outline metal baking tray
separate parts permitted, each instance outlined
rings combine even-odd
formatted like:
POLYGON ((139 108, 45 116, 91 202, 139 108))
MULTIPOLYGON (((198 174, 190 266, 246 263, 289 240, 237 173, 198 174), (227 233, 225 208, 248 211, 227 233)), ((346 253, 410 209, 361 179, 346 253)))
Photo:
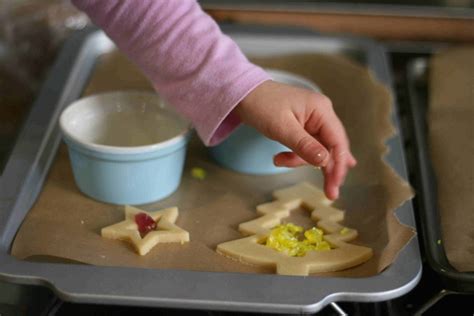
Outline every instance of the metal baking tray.
POLYGON ((418 198, 419 202, 418 213, 425 255, 429 264, 440 277, 448 289, 461 292, 474 292, 474 272, 459 272, 449 263, 442 243, 437 242, 442 240, 441 225, 438 204, 436 178, 433 167, 431 163, 428 144, 426 115, 429 101, 428 93, 429 89, 428 79, 429 71, 429 58, 421 57, 411 61, 407 67, 407 84, 410 106, 410 115, 412 123, 413 134, 417 149, 414 153, 418 171, 414 175, 415 185, 418 189, 418 198))
MULTIPOLYGON (((316 312, 331 302, 344 301, 374 302, 388 300, 405 294, 417 284, 421 275, 421 260, 416 237, 401 251, 395 262, 379 275, 363 278, 293 277, 286 276, 231 273, 221 273, 98 266, 20 261, 10 255, 9 250, 16 232, 40 191, 47 172, 60 142, 60 135, 57 122, 61 109, 81 95, 96 62, 101 55, 116 48, 101 31, 87 30, 76 34, 66 43, 30 114, 0 179, 0 277, 11 282, 47 285, 62 299, 74 302, 218 310, 289 313, 305 313, 316 312)), ((222 30, 235 40, 247 55, 260 56, 308 52, 327 53, 341 53, 368 66, 379 80, 391 88, 392 82, 384 48, 368 39, 322 36, 310 31, 295 29, 223 25, 222 30)), ((386 159, 403 178, 408 179, 400 134, 387 141, 390 151, 386 159)), ((395 211, 401 222, 414 227, 415 223, 411 201, 407 202, 395 211)), ((399 124, 395 109, 393 113, 393 122, 398 129, 399 124)))

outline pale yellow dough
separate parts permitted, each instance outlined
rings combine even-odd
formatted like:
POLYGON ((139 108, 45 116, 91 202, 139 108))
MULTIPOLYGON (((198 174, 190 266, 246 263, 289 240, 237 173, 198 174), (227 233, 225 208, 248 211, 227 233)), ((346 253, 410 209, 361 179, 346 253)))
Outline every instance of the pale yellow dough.
POLYGON ((298 275, 305 276, 311 273, 338 271, 358 265, 370 259, 373 253, 371 248, 355 245, 348 243, 358 237, 357 231, 343 226, 338 223, 344 219, 344 211, 338 209, 331 206, 331 201, 327 199, 322 191, 307 182, 304 182, 281 190, 273 191, 275 201, 257 206, 257 213, 263 216, 239 225, 239 231, 250 236, 240 239, 223 243, 217 246, 217 252, 239 261, 260 266, 268 266, 276 268, 276 274, 289 275, 298 275), (272 228, 281 223, 283 218, 288 217, 291 211, 301 207, 311 212, 311 217, 325 233, 324 239, 335 249, 324 251, 309 251, 304 257, 293 257, 268 247, 262 244, 268 236, 272 228))
POLYGON ((177 242, 182 243, 189 241, 189 233, 181 228, 175 225, 176 220, 178 216, 178 207, 173 207, 151 212, 147 212, 132 206, 125 206, 125 220, 121 222, 102 228, 101 233, 102 237, 112 239, 124 240, 130 242, 136 249, 140 255, 145 255, 154 247, 159 243, 173 243, 177 242), (135 215, 141 213, 146 213, 157 222, 157 229, 152 231, 148 232, 144 238, 141 238, 137 225, 135 222, 135 215))

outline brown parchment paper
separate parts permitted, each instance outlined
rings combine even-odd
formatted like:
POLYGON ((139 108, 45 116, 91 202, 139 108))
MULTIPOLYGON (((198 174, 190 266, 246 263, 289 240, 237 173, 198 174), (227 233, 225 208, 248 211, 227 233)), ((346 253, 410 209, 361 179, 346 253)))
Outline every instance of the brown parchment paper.
MULTIPOLYGON (((180 214, 177 224, 190 232, 191 242, 184 244, 160 244, 146 256, 140 258, 126 242, 101 239, 100 228, 124 219, 122 207, 97 202, 84 196, 75 186, 65 146, 61 147, 40 196, 24 221, 13 244, 12 255, 24 259, 48 256, 97 265, 184 269, 191 270, 260 273, 273 273, 268 270, 239 263, 215 253, 216 244, 242 237, 237 228, 239 223, 256 218, 255 207, 261 203, 270 201, 273 190, 305 181, 321 186, 323 180, 320 172, 310 167, 301 167, 285 174, 266 176, 251 176, 239 174, 222 168, 209 159, 206 149, 195 136, 190 143, 182 182, 178 191, 171 196, 157 203, 141 206, 149 211, 158 207, 179 206, 180 214), (191 167, 201 167, 207 171, 207 179, 200 181, 189 176, 191 167)), ((353 151, 360 164, 349 174, 337 205, 347 210, 345 224, 358 230, 361 236, 354 242, 374 249, 374 257, 363 265, 330 275, 349 276, 367 276, 376 274, 392 263, 398 253, 414 234, 413 229, 399 223, 392 211, 412 196, 411 188, 381 159, 387 150, 383 142, 395 132, 390 122, 391 96, 384 87, 375 81, 366 69, 342 57, 319 55, 296 55, 253 60, 262 66, 286 70, 302 75, 316 82, 333 101, 336 110, 345 124, 351 139, 353 151)), ((89 84, 85 94, 120 89, 151 89, 148 83, 130 63, 118 53, 112 53, 103 57, 89 84)), ((294 219, 300 223, 306 213, 296 212, 294 219)))
POLYGON ((455 48, 440 53, 434 56, 431 61, 430 68, 429 92, 430 100, 428 115, 429 139, 432 163, 437 180, 438 196, 442 235, 445 252, 451 265, 461 272, 474 271, 474 169, 473 165, 474 157, 474 46, 469 47, 455 48))

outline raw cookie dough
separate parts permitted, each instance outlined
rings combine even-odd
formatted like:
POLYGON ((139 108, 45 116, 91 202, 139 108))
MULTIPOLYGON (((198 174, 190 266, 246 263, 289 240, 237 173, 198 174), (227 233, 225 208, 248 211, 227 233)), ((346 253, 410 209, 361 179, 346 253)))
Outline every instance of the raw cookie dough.
POLYGON ((102 237, 112 239, 118 239, 131 242, 140 255, 145 255, 155 246, 159 243, 169 243, 178 242, 183 243, 189 241, 189 233, 174 224, 178 216, 178 207, 173 207, 151 212, 147 212, 131 206, 125 206, 125 220, 121 222, 102 228, 101 233, 102 237), (142 239, 138 227, 135 221, 135 216, 140 213, 144 213, 151 217, 156 223, 156 230, 149 231, 142 239))
POLYGON ((338 223, 344 219, 344 212, 331 206, 331 201, 326 198, 323 192, 307 182, 304 182, 284 189, 274 191, 273 195, 276 200, 272 202, 263 204, 257 206, 257 212, 263 216, 253 220, 239 225, 239 232, 251 236, 217 245, 217 252, 234 259, 251 264, 262 266, 271 266, 276 268, 276 273, 284 275, 300 275, 305 276, 311 273, 338 271, 358 265, 372 258, 372 249, 347 243, 357 238, 357 231, 343 226, 338 223), (326 251, 309 251, 304 257, 293 257, 268 247, 263 244, 269 235, 272 228, 280 224, 283 218, 288 217, 291 211, 299 208, 300 206, 311 212, 311 217, 326 234, 324 238, 334 249, 326 251))

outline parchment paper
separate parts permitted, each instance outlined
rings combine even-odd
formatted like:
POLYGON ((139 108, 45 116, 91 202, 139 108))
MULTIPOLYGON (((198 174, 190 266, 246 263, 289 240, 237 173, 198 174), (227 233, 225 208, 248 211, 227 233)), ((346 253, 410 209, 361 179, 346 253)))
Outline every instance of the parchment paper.
POLYGON ((474 188, 473 184, 474 174, 474 128, 474 47, 465 47, 452 49, 441 53, 432 58, 430 66, 430 103, 428 115, 429 137, 431 157, 437 181, 438 197, 442 234, 442 239, 447 257, 452 266, 461 272, 474 271, 474 188))
MULTIPOLYGON (((213 271, 260 273, 273 273, 268 270, 239 263, 217 254, 214 249, 218 243, 242 237, 237 228, 239 223, 256 218, 255 207, 261 203, 271 201, 271 191, 303 181, 309 181, 321 187, 322 175, 312 167, 300 167, 286 174, 266 176, 251 176, 239 174, 220 167, 208 158, 207 150, 195 136, 190 144, 183 178, 179 190, 171 196, 157 203, 143 206, 147 210, 175 205, 179 207, 180 213, 177 224, 190 232, 191 242, 186 244, 160 244, 144 257, 137 256, 126 242, 101 239, 100 228, 124 219, 122 207, 97 202, 84 196, 75 186, 65 146, 61 147, 39 199, 27 216, 18 233, 11 253, 22 260, 48 256, 97 265, 128 266, 213 271), (201 167, 207 171, 207 179, 200 181, 189 176, 191 167, 201 167)), ((354 242, 374 249, 374 257, 363 265, 330 275, 349 276, 367 276, 376 274, 393 262, 399 252, 414 235, 413 229, 399 223, 392 211, 412 196, 411 188, 381 159, 387 149, 383 142, 395 132, 390 122, 391 97, 385 88, 374 80, 366 69, 342 57, 318 55, 297 55, 255 60, 259 65, 290 71, 304 76, 316 82, 334 102, 335 109, 345 124, 351 139, 353 151, 359 162, 358 166, 350 173, 336 205, 347 210, 345 225, 357 229, 361 236, 354 242)), ((111 53, 103 58, 94 74, 85 94, 111 90, 133 88, 150 89, 149 83, 119 53, 111 53)), ((296 217, 305 213, 299 212, 296 217)))

